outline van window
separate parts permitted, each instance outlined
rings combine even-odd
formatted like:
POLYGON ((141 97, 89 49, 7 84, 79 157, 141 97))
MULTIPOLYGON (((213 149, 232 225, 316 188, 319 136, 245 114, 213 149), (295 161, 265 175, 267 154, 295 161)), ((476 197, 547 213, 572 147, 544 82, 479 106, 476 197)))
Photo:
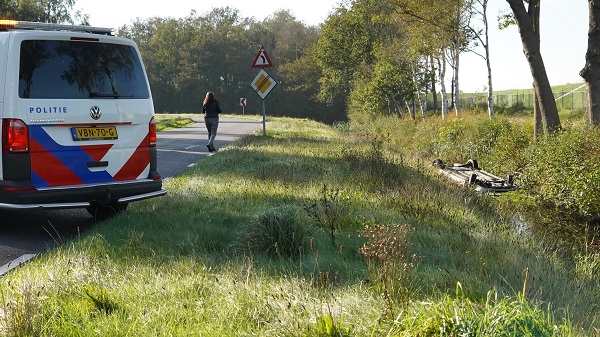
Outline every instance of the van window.
POLYGON ((145 99, 149 98, 149 92, 141 63, 133 46, 126 45, 79 41, 49 40, 23 40, 21 46, 19 76, 19 94, 20 98, 43 99, 69 99, 114 98, 145 99))

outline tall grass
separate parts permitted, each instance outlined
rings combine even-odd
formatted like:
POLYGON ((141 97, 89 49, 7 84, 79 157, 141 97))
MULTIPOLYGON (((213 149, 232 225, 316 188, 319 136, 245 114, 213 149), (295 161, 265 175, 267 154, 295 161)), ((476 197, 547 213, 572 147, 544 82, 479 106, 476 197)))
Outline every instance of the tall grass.
POLYGON ((380 132, 385 123, 374 126, 373 133, 353 133, 353 126, 334 128, 310 121, 279 118, 268 121, 268 136, 249 135, 165 183, 167 196, 131 204, 129 212, 100 223, 80 237, 46 253, 0 280, 0 293, 6 306, 0 307, 0 331, 8 336, 439 336, 480 335, 585 336, 597 332, 599 288, 590 277, 597 268, 591 260, 568 260, 528 233, 519 234, 510 214, 498 207, 498 200, 445 181, 429 165, 420 144, 436 126, 407 123, 401 127, 414 133, 380 132), (405 138, 422 135, 420 141, 405 138))

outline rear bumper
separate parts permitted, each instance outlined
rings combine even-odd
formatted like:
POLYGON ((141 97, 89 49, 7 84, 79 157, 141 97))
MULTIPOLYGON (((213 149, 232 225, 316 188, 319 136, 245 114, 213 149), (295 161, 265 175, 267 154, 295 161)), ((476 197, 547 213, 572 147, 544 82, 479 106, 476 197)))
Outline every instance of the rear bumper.
POLYGON ((55 209, 86 208, 93 204, 108 205, 112 203, 122 204, 165 195, 168 192, 162 188, 162 180, 157 180, 146 179, 134 181, 113 183, 109 184, 78 186, 69 186, 57 188, 51 188, 28 190, 8 190, 0 184, 0 209, 55 209))

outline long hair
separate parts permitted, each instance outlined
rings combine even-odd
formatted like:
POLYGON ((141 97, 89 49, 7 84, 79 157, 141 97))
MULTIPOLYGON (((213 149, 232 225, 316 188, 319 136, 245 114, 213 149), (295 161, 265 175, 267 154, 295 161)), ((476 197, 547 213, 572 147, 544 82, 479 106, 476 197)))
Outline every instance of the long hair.
POLYGON ((204 104, 205 106, 212 101, 215 100, 214 93, 212 91, 208 91, 205 98, 203 102, 203 106, 204 104))

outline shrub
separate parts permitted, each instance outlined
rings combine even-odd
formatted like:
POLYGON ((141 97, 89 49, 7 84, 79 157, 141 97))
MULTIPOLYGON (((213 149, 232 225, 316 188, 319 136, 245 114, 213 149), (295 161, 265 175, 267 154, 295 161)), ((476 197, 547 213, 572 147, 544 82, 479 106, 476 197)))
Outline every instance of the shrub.
POLYGON ((509 116, 513 116, 519 114, 521 114, 530 113, 532 109, 525 106, 526 105, 522 102, 516 102, 509 106, 504 104, 505 105, 496 105, 495 110, 498 114, 508 115, 509 116))
POLYGON ((537 197, 537 200, 543 203, 552 205, 565 212, 575 215, 581 215, 592 218, 600 218, 600 153, 596 147, 600 139, 600 133, 598 128, 589 126, 567 128, 556 136, 549 137, 531 146, 527 153, 526 164, 522 181, 529 194, 537 197))
POLYGON ((41 318, 40 311, 40 304, 37 300, 37 295, 31 286, 27 285, 21 289, 19 289, 9 283, 9 289, 13 292, 13 296, 10 300, 3 291, 1 295, 3 306, 0 312, 0 331, 5 336, 35 336, 40 334, 38 329, 41 318))
POLYGON ((573 332, 569 321, 558 326, 551 316, 534 304, 530 303, 523 295, 517 293, 516 298, 502 297, 501 299, 495 291, 489 291, 484 303, 474 302, 460 294, 454 298, 449 296, 437 303, 423 302, 416 304, 412 309, 416 312, 409 313, 409 317, 418 316, 421 320, 407 320, 400 323, 401 331, 406 331, 410 324, 421 324, 418 328, 413 326, 411 331, 417 330, 423 333, 416 335, 431 336, 492 336, 496 337, 507 336, 572 336, 573 332))
POLYGON ((532 130, 530 130, 528 123, 520 123, 512 122, 505 118, 501 117, 495 117, 494 119, 485 121, 478 126, 478 138, 479 142, 477 148, 476 157, 486 170, 490 170, 498 174, 505 174, 522 171, 525 165, 525 154, 532 141, 532 130))
POLYGON ((344 222, 345 222, 350 208, 347 199, 341 198, 339 189, 334 189, 325 185, 322 187, 322 193, 320 199, 308 205, 304 208, 308 216, 314 220, 318 227, 329 231, 331 242, 335 247, 335 233, 341 230, 344 222))
POLYGON ((266 253, 273 256, 284 257, 297 257, 304 253, 307 242, 307 230, 303 213, 299 208, 292 206, 284 206, 273 208, 258 216, 254 221, 243 227, 236 240, 231 247, 234 251, 241 252, 245 252, 266 253))
POLYGON ((413 230, 411 226, 407 225, 395 225, 389 226, 376 224, 374 225, 366 225, 360 236, 367 240, 359 251, 369 264, 369 271, 376 283, 381 289, 384 298, 388 305, 388 309, 391 313, 396 303, 404 304, 408 303, 409 298, 412 286, 411 273, 415 267, 416 259, 416 255, 411 255, 411 244, 406 236, 413 230))

